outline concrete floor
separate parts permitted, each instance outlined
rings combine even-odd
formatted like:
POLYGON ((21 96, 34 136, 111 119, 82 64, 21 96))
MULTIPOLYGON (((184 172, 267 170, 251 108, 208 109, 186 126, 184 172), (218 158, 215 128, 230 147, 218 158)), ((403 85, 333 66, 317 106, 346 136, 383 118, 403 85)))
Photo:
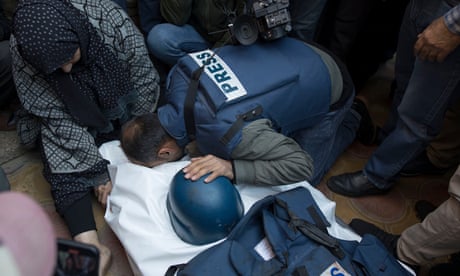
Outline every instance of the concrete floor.
MULTIPOLYGON (((345 222, 349 222, 353 218, 361 218, 371 222, 390 232, 397 234, 418 221, 413 208, 415 202, 420 199, 428 200, 435 204, 440 204, 447 196, 447 184, 453 170, 441 176, 423 176, 408 178, 402 178, 389 193, 383 196, 372 196, 355 199, 341 196, 333 193, 326 187, 325 183, 330 176, 362 169, 375 147, 367 147, 355 142, 340 157, 318 188, 337 203, 337 216, 345 222)), ((0 132, 1 149, 0 154, 0 164, 7 174, 12 190, 23 192, 28 194, 38 201, 46 210, 55 226, 56 232, 59 237, 69 238, 69 234, 62 220, 55 212, 48 185, 41 174, 42 165, 37 152, 24 149, 19 145, 16 133, 12 132, 0 132)), ((366 87, 359 93, 367 99, 371 114, 378 124, 382 125, 387 115, 389 102, 388 93, 392 77, 392 63, 390 61, 371 79, 366 87)), ((133 275, 124 251, 118 240, 104 220, 102 207, 94 201, 93 206, 100 235, 103 243, 107 244, 113 251, 114 257, 108 276, 133 275)))

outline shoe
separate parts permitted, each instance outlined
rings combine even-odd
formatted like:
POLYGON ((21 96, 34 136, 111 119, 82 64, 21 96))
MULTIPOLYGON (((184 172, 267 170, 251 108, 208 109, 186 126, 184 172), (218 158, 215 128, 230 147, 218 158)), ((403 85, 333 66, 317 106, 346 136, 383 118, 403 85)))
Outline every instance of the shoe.
POLYGON ((425 200, 420 200, 415 203, 415 205, 416 217, 421 221, 423 221, 427 215, 436 209, 437 207, 431 203, 425 200))
POLYGON ((359 128, 356 137, 362 144, 367 145, 373 145, 377 143, 378 137, 378 129, 375 125, 368 111, 366 104, 359 98, 355 98, 351 108, 360 114, 361 118, 359 128))
POLYGON ((357 197, 370 195, 374 195, 385 194, 390 189, 380 189, 371 183, 368 179, 361 171, 352 173, 348 173, 332 177, 328 180, 327 185, 329 189, 338 194, 351 197, 357 197))
POLYGON ((381 229, 375 225, 366 221, 359 219, 354 219, 348 224, 355 232, 361 236, 365 234, 370 234, 374 236, 381 241, 383 245, 387 248, 387 250, 391 253, 397 258, 397 251, 396 253, 397 246, 397 242, 400 236, 391 234, 381 229))
POLYGON ((407 177, 416 176, 424 174, 435 175, 443 175, 450 169, 446 168, 439 168, 434 165, 430 160, 427 155, 426 151, 423 151, 420 155, 405 165, 401 171, 399 175, 407 177))

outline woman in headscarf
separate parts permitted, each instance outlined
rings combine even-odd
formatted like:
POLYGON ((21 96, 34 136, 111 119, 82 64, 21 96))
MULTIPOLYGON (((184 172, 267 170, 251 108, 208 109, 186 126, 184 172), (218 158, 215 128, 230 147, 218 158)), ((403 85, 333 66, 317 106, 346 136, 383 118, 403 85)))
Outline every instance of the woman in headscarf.
POLYGON ((75 240, 96 245, 101 251, 101 272, 109 267, 110 250, 99 242, 91 204, 91 191, 95 192, 97 198, 104 205, 112 187, 107 169, 108 162, 99 155, 98 146, 109 139, 118 139, 118 131, 121 125, 133 116, 155 111, 159 96, 159 77, 148 56, 142 35, 126 14, 109 0, 21 0, 13 17, 13 33, 11 40, 14 79, 23 108, 17 126, 22 143, 29 146, 38 144, 41 150, 45 177, 50 184, 57 212, 62 216, 75 240))

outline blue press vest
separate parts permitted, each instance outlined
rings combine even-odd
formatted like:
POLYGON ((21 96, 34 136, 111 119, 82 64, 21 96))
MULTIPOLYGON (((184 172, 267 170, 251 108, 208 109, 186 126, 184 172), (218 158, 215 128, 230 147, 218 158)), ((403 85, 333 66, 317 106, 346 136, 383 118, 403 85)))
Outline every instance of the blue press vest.
POLYGON ((298 40, 285 37, 275 41, 258 43, 248 46, 229 45, 215 50, 207 50, 190 54, 180 59, 168 75, 166 94, 167 103, 158 109, 159 118, 165 130, 183 146, 190 141, 186 128, 184 117, 184 104, 192 75, 201 65, 205 64, 199 79, 198 91, 194 107, 195 137, 199 150, 204 154, 213 154, 222 158, 229 158, 233 149, 241 140, 241 128, 255 119, 266 118, 271 120, 275 129, 286 136, 294 131, 314 125, 330 110, 331 84, 329 72, 321 57, 308 45, 298 40))

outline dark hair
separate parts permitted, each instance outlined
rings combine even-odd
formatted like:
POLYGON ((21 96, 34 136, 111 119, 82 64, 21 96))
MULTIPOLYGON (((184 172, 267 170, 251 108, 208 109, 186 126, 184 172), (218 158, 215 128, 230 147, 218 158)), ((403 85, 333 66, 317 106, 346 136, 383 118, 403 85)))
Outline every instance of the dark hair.
POLYGON ((170 136, 169 136, 161 124, 156 113, 149 113, 135 117, 122 126, 121 142, 121 148, 130 160, 148 164, 159 159, 157 154, 161 146, 169 139, 174 139, 170 136))

